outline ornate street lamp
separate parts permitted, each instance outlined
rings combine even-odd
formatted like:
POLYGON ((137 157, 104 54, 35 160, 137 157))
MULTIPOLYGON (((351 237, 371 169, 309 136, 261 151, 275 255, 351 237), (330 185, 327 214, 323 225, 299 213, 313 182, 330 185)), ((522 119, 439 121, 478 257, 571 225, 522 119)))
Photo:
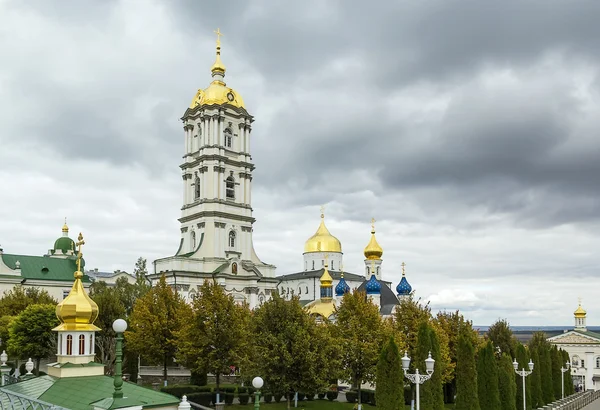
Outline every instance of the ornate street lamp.
POLYGON ((518 367, 519 365, 515 358, 513 364, 514 369, 516 373, 517 374, 521 376, 522 376, 523 396, 523 410, 526 410, 526 390, 525 377, 530 375, 532 372, 534 367, 534 363, 530 360, 528 364, 529 370, 530 371, 526 371, 524 368, 520 371, 519 372, 518 367))
POLYGON ((565 361, 565 366, 560 368, 561 372, 561 377, 562 385, 561 383, 562 389, 562 396, 563 400, 565 396, 564 387, 564 373, 569 370, 570 370, 571 363, 568 361, 566 363, 565 361))
POLYGON ((260 390, 263 386, 264 382, 262 378, 257 376, 252 380, 252 384, 255 389, 256 389, 255 394, 255 401, 254 408, 255 410, 259 410, 260 406, 259 402, 260 398, 260 390))
POLYGON ((122 385, 123 385, 122 372, 122 348, 123 334, 127 328, 127 322, 122 319, 116 319, 113 323, 112 327, 116 334, 116 353, 115 368, 114 387, 113 398, 123 398, 122 385))
POLYGON ((420 410, 420 384, 422 384, 426 381, 430 379, 434 371, 434 367, 435 361, 431 356, 431 352, 430 351, 428 357, 425 361, 427 374, 421 375, 418 368, 415 369, 415 373, 413 374, 408 373, 409 368, 411 359, 408 357, 406 351, 405 354, 401 359, 402 363, 402 367, 404 372, 405 377, 412 383, 416 385, 416 410, 420 410))

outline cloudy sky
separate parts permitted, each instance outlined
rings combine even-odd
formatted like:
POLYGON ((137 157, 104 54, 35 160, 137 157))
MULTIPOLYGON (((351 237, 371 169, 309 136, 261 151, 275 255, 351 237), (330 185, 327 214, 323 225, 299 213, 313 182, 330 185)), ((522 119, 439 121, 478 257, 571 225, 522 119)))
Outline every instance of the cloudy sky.
POLYGON ((572 313, 581 295, 591 325, 600 324, 600 163, 599 2, 517 1, 362 2, 358 1, 238 2, 164 1, 0 1, 0 242, 6 253, 43 254, 51 247, 67 215, 73 234, 83 230, 87 244, 85 252, 88 268, 131 270, 138 255, 151 259, 174 254, 178 245, 182 183, 178 166, 183 152, 182 115, 198 88, 207 87, 214 58, 215 28, 221 29, 227 83, 241 93, 255 121, 253 128, 255 247, 262 260, 277 265, 279 274, 301 270, 303 243, 319 226, 319 207, 325 203, 328 228, 342 241, 347 271, 362 272, 371 216, 377 219, 378 240, 384 249, 383 277, 397 284, 405 260, 409 280, 418 294, 436 309, 458 309, 480 326, 505 317, 514 325, 572 325, 572 313))

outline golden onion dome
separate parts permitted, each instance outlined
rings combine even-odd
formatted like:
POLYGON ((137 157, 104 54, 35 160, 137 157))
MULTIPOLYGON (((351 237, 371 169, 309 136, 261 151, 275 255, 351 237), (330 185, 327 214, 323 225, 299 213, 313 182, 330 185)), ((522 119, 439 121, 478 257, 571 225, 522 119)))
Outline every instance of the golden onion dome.
POLYGON ((333 279, 328 271, 327 266, 325 264, 325 268, 323 273, 320 278, 321 287, 332 287, 333 279))
POLYGON ((83 274, 81 271, 81 257, 82 259, 81 247, 84 243, 82 235, 79 234, 77 245, 78 247, 77 261, 78 267, 74 275, 75 281, 69 294, 64 300, 57 305, 56 310, 56 317, 60 320, 61 324, 52 330, 59 331, 97 331, 101 329, 93 324, 98 316, 98 306, 89 296, 86 292, 81 281, 83 274))
POLYGON ((579 318, 583 318, 585 317, 587 312, 582 308, 581 303, 579 303, 579 305, 575 312, 574 313, 575 317, 579 318))
POLYGON ((322 212, 321 217, 321 223, 315 234, 308 239, 305 243, 304 249, 304 253, 319 252, 342 253, 341 242, 329 232, 324 222, 324 215, 322 212))
POLYGON ((62 232, 66 234, 68 234, 69 230, 66 220, 66 219, 65 217, 65 222, 62 228, 62 232))
POLYGON ((373 218, 372 223, 371 238, 368 244, 364 250, 364 255, 366 259, 371 260, 380 260, 383 254, 383 249, 378 243, 376 239, 375 234, 374 220, 373 218))

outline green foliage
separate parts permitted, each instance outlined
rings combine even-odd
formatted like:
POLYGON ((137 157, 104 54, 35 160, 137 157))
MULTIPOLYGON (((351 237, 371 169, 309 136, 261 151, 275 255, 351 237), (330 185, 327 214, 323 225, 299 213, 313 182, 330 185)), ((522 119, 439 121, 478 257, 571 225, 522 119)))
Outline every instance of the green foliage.
POLYGON ((340 304, 336 311, 337 319, 335 326, 335 333, 338 343, 338 350, 341 354, 342 370, 343 368, 342 379, 351 381, 353 386, 357 386, 359 390, 359 404, 362 400, 360 396, 361 385, 365 382, 374 382, 377 362, 382 343, 382 323, 378 307, 371 302, 364 293, 355 290, 344 295, 340 304))
POLYGON ((431 387, 432 395, 433 410, 444 410, 443 378, 445 365, 442 356, 437 332, 432 329, 430 333, 431 345, 431 351, 432 357, 435 361, 434 368, 434 372, 429 382, 431 387))
MULTIPOLYGON (((516 349, 516 359, 518 363, 518 370, 520 371, 524 369, 529 371, 528 363, 530 358, 526 349, 525 346, 519 343, 516 349)), ((517 394, 517 408, 522 409, 524 397, 523 396, 522 377, 517 375, 515 379, 517 394)), ((525 397, 527 409, 532 409, 531 390, 531 380, 530 376, 525 378, 526 384, 526 395, 525 397)), ((543 369, 542 372, 543 375, 543 369)))
POLYGON ((458 340, 456 376, 456 386, 457 392, 455 410, 481 410, 479 405, 477 381, 477 375, 474 356, 475 352, 469 335, 461 331, 458 340))
POLYGON ((539 365, 539 355, 536 347, 530 347, 530 353, 531 359, 535 365, 532 374, 529 376, 531 385, 531 398, 532 408, 538 408, 543 406, 546 404, 543 399, 541 380, 542 377, 541 372, 541 368, 539 365))
POLYGON ((244 405, 248 404, 250 399, 250 395, 247 393, 240 393, 239 392, 238 397, 240 404, 244 405))
POLYGON ((130 318, 130 331, 125 332, 126 341, 131 350, 139 355, 150 363, 163 363, 163 379, 167 380, 167 364, 174 356, 177 346, 176 335, 181 325, 180 320, 189 317, 188 307, 179 295, 175 293, 171 287, 167 285, 163 274, 158 284, 141 298, 137 300, 130 318))
POLYGON ((562 380, 561 373, 562 361, 561 356, 556 345, 553 345, 550 352, 551 360, 552 377, 553 385, 553 390, 555 399, 561 398, 562 392, 562 380))
POLYGON ((547 404, 551 403, 555 400, 552 369, 551 345, 547 340, 547 335, 543 332, 535 332, 529 342, 529 348, 535 348, 539 356, 539 363, 535 363, 535 365, 540 367, 542 394, 543 403, 547 404))
MULTIPOLYGON (((272 298, 255 309, 251 326, 252 339, 254 343, 251 359, 246 366, 245 372, 251 375, 261 375, 265 381, 266 386, 274 393, 276 402, 284 393, 300 391, 314 391, 326 388, 328 379, 331 375, 328 369, 331 364, 330 360, 334 356, 334 350, 341 349, 332 339, 327 325, 318 326, 302 307, 296 297, 289 300, 285 300, 275 293, 272 298)), ((288 394, 288 408, 290 404, 288 394)))
POLYGON ((376 370, 376 396, 377 408, 387 410, 395 410, 399 409, 403 401, 403 378, 404 380, 399 351, 393 337, 390 337, 390 341, 383 348, 379 357, 376 370))
POLYGON ((161 388, 161 391, 165 393, 170 394, 177 397, 181 399, 183 395, 189 396, 194 393, 204 392, 203 388, 198 386, 192 385, 174 385, 172 386, 165 386, 161 388))
POLYGON ((60 324, 56 316, 55 309, 55 305, 47 304, 34 304, 29 306, 16 317, 10 324, 9 332, 8 351, 9 355, 23 359, 32 358, 36 360, 36 375, 38 375, 40 360, 54 354, 56 350, 56 333, 51 330, 60 324))
POLYGON ((326 392, 326 396, 329 401, 333 401, 333 400, 337 399, 338 395, 338 391, 336 390, 334 391, 330 390, 326 392))
POLYGON ((11 322, 15 319, 15 316, 0 316, 0 352, 8 349, 8 343, 10 336, 9 330, 11 322))
POLYGON ((39 288, 31 287, 26 288, 21 285, 15 285, 12 290, 5 291, 0 301, 0 316, 16 316, 23 312, 29 305, 38 304, 42 305, 46 304, 55 306, 59 303, 55 299, 50 296, 46 290, 40 290, 39 288))
POLYGON ((494 356, 494 348, 491 341, 489 341, 479 350, 477 361, 477 380, 479 404, 481 409, 492 410, 500 410, 500 401, 498 381, 498 372, 496 360, 494 356))
POLYGON ((192 393, 188 395, 186 395, 188 400, 192 402, 197 403, 206 407, 210 406, 212 399, 212 393, 210 392, 198 392, 196 393, 192 393))
MULTIPOLYGON (((571 395, 575 393, 574 388, 571 372, 570 370, 564 373, 565 397, 571 395)), ((562 366, 567 367, 566 363, 570 363, 570 359, 568 354, 565 350, 559 349, 562 360, 562 366)))
POLYGON ((139 257, 136 262, 133 274, 136 279, 135 288, 135 292, 134 296, 137 299, 145 295, 151 288, 150 282, 147 278, 148 271, 146 266, 147 262, 145 258, 139 257))
POLYGON ((248 344, 250 339, 249 329, 250 323, 250 311, 246 305, 240 306, 235 303, 232 295, 228 295, 222 287, 213 281, 205 281, 200 287, 198 297, 194 300, 192 308, 188 317, 183 318, 181 329, 177 332, 178 340, 178 348, 177 357, 178 361, 183 363, 191 370, 198 373, 211 373, 216 375, 217 392, 220 386, 220 375, 229 370, 229 366, 233 365, 244 368, 247 361, 248 344))
POLYGON ((498 370, 498 380, 499 394, 501 406, 501 410, 517 410, 516 403, 516 391, 517 387, 515 381, 516 374, 514 370, 511 357, 506 353, 503 353, 499 359, 498 370))
MULTIPOLYGON (((417 345, 414 356, 412 358, 413 365, 419 369, 420 374, 426 374, 426 370, 425 361, 432 349, 431 336, 432 330, 428 323, 429 322, 422 322, 419 326, 418 330, 417 345)), ((428 381, 422 385, 420 389, 420 403, 423 410, 433 410, 433 386, 430 380, 428 381)))
POLYGON ((488 328, 487 335, 492 342, 494 347, 499 347, 502 353, 506 353, 511 357, 516 357, 516 349, 517 341, 510 327, 509 322, 505 319, 499 319, 488 328))
POLYGON ((358 398, 358 392, 356 391, 351 390, 346 392, 346 399, 348 403, 356 403, 358 398))

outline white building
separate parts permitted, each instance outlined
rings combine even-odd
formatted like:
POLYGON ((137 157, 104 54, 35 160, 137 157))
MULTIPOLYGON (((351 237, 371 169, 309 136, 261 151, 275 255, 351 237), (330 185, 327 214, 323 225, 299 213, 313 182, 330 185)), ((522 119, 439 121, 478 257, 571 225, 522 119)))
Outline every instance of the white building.
POLYGON ((580 304, 574 313, 575 326, 573 330, 566 331, 562 334, 548 338, 549 342, 568 352, 571 364, 571 372, 574 384, 583 386, 586 390, 600 390, 600 334, 588 330, 586 323, 586 312, 580 304))
POLYGON ((216 60, 211 69, 213 80, 207 88, 198 90, 183 116, 184 142, 183 162, 180 166, 183 180, 183 201, 180 222, 181 239, 175 255, 155 260, 153 272, 149 276, 154 285, 164 273, 168 283, 176 288, 187 299, 193 298, 203 280, 215 278, 239 302, 248 302, 251 308, 270 297, 271 293, 276 291, 275 266, 262 262, 254 251, 252 236, 254 221, 251 202, 252 174, 255 168, 250 152, 250 145, 253 116, 249 114, 239 93, 224 83, 225 69, 220 57, 220 41, 217 37, 216 60))

